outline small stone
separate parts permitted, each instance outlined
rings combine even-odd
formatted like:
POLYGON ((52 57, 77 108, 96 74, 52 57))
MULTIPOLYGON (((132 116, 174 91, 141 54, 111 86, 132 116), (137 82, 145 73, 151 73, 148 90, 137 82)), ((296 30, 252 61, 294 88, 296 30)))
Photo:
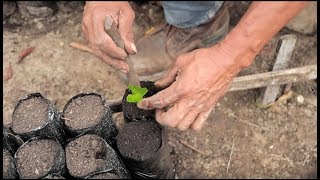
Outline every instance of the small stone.
POLYGON ((230 112, 227 114, 228 118, 235 117, 234 112, 230 112))
POLYGON ((221 105, 219 102, 215 105, 218 107, 222 106, 221 105))
POLYGON ((63 47, 64 46, 64 42, 60 41, 59 44, 60 47, 63 47))
POLYGON ((39 174, 39 172, 37 168, 36 167, 35 172, 38 176, 39 174))
POLYGON ((44 26, 41 22, 37 22, 36 25, 37 28, 39 29, 43 29, 44 27, 44 26))
POLYGON ((297 97, 297 101, 299 104, 303 104, 304 100, 304 97, 302 95, 298 95, 297 97))
POLYGON ((273 149, 274 146, 272 145, 268 147, 270 148, 268 149, 273 149))

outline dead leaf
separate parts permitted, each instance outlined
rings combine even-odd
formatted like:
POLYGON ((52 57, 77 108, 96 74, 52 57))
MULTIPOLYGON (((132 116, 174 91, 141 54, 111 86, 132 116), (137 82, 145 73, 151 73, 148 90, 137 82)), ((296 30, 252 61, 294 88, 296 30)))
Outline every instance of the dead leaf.
POLYGON ((18 57, 18 59, 17 63, 19 63, 27 56, 33 51, 35 47, 31 47, 26 49, 25 49, 22 51, 20 53, 18 57))
POLYGON ((11 62, 9 62, 9 65, 5 68, 4 73, 3 79, 6 81, 10 79, 13 75, 13 70, 12 69, 11 62))

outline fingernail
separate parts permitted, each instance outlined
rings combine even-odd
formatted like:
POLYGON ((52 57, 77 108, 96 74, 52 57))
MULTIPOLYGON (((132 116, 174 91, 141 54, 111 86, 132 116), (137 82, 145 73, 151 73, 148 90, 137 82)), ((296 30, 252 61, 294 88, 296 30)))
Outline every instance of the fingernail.
POLYGON ((137 49, 135 45, 133 44, 135 43, 131 43, 130 45, 132 50, 136 53, 137 53, 137 49))

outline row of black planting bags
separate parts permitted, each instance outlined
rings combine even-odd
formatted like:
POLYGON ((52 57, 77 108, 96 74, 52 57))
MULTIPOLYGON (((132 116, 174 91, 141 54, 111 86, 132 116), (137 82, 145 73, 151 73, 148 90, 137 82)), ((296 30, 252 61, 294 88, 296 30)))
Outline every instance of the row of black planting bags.
MULTIPOLYGON (((64 107, 63 112, 59 112, 53 103, 39 93, 33 93, 20 100, 15 107, 12 116, 13 121, 11 127, 3 129, 3 179, 11 179, 59 178, 112 179, 129 179, 131 178, 156 179, 160 178, 171 179, 175 178, 175 173, 168 146, 166 129, 158 124, 155 120, 155 110, 146 111, 138 108, 135 103, 130 103, 126 102, 126 97, 131 91, 127 89, 123 97, 122 106, 125 123, 123 127, 118 130, 112 117, 112 112, 106 101, 101 95, 94 93, 82 93, 71 98, 64 107), (46 104, 47 108, 39 108, 40 101, 34 107, 26 102, 35 99, 40 100, 46 104), (86 99, 99 99, 100 103, 92 104, 94 102, 86 101, 86 99), (75 112, 81 114, 81 116, 73 115, 69 115, 75 112), (34 121, 42 117, 46 117, 41 121, 34 121), (98 111, 102 107, 103 111, 98 111), (72 111, 74 107, 76 111, 72 111)), ((152 82, 141 82, 142 87, 147 87, 150 91, 144 96, 148 97, 158 92, 152 82)))

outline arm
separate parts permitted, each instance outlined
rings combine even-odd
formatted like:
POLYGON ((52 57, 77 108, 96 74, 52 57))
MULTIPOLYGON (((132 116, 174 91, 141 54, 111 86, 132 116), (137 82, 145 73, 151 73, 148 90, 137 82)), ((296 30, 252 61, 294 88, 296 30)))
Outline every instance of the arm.
POLYGON ((253 59, 275 34, 279 31, 294 17, 306 6, 307 2, 303 1, 302 2, 294 1, 292 2, 286 1, 282 2, 253 2, 246 12, 237 25, 220 44, 221 48, 225 49, 226 53, 230 54, 232 58, 241 63, 241 65, 245 67, 251 64, 253 59))
POLYGON ((190 127, 194 130, 200 130, 203 126, 207 118, 217 102, 226 92, 235 76, 244 68, 251 64, 254 58, 268 41, 295 16, 304 8, 307 2, 253 2, 245 14, 235 28, 229 33, 225 39, 218 44, 212 47, 199 49, 182 55, 178 57, 173 65, 163 77, 154 84, 160 88, 166 88, 155 95, 144 99, 138 105, 140 108, 147 109, 157 108, 156 113, 156 119, 160 124, 184 130, 190 127), (170 107, 167 111, 166 107, 170 107))

